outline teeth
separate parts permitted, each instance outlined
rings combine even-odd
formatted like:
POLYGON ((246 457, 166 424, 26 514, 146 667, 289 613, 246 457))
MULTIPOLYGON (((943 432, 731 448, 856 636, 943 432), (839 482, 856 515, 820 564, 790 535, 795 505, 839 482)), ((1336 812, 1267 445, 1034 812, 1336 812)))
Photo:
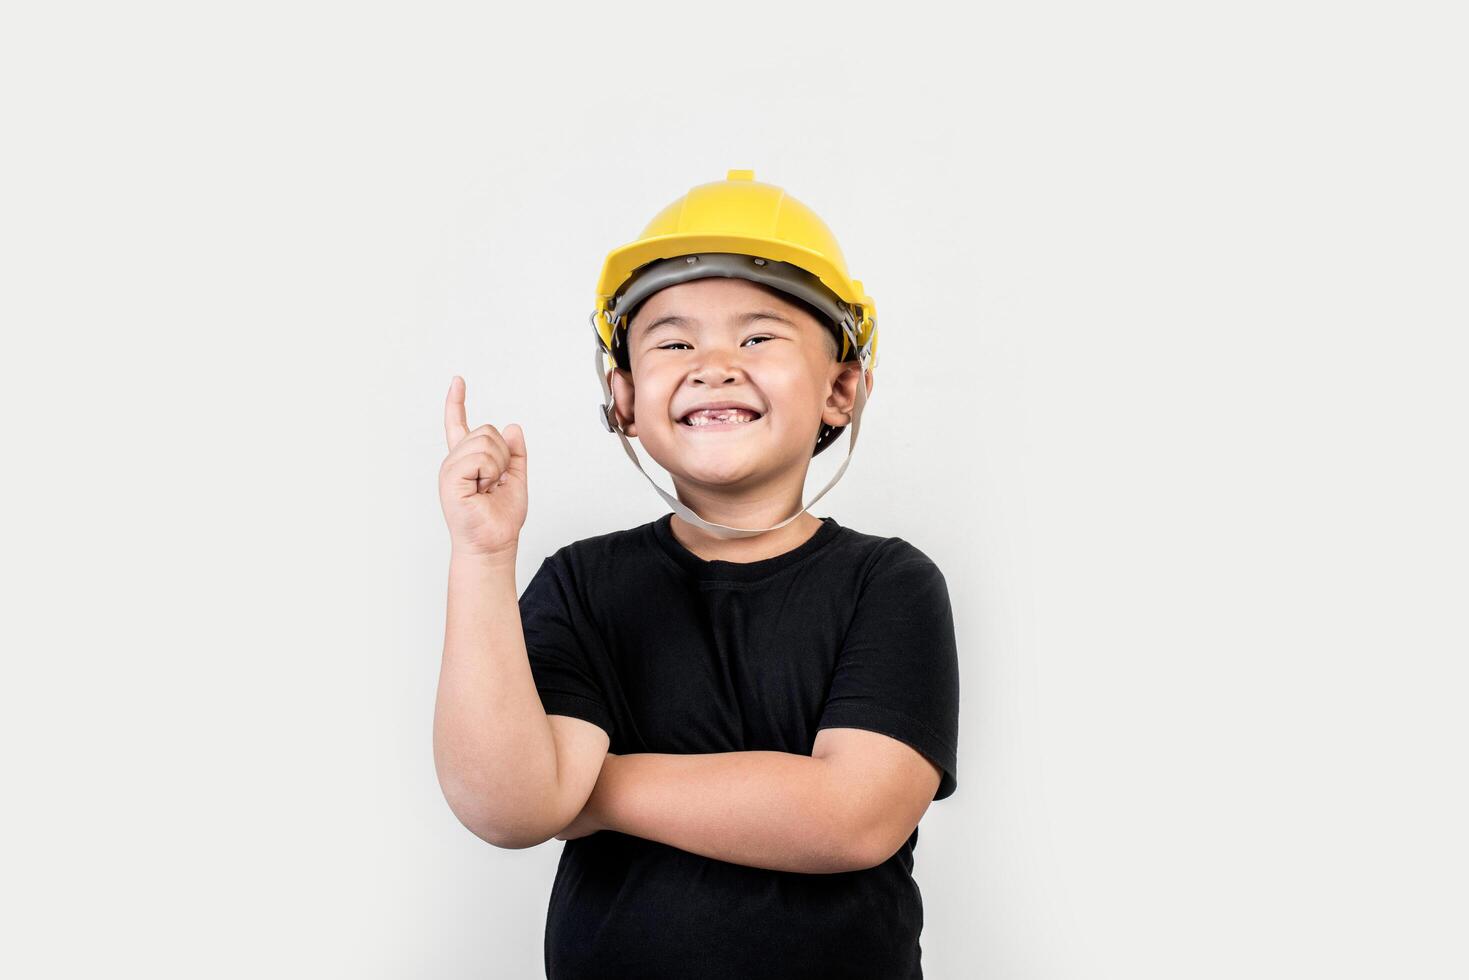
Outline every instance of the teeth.
POLYGON ((741 424, 755 420, 756 414, 735 408, 730 410, 705 410, 693 413, 687 417, 684 424, 694 427, 719 423, 732 423, 741 424))

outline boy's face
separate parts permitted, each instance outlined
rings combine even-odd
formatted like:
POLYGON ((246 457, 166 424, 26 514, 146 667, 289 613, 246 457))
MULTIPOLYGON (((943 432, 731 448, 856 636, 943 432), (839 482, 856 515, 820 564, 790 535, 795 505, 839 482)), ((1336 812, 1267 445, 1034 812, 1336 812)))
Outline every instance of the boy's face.
POLYGON ((632 321, 626 339, 632 372, 615 367, 610 376, 618 416, 628 436, 637 436, 646 450, 679 484, 699 488, 757 488, 799 496, 822 421, 835 426, 849 424, 860 370, 857 362, 837 362, 838 343, 830 329, 799 305, 745 279, 710 277, 666 287, 645 300, 632 321), (733 401, 761 413, 755 421, 700 427, 689 426, 681 419, 700 405, 733 401))

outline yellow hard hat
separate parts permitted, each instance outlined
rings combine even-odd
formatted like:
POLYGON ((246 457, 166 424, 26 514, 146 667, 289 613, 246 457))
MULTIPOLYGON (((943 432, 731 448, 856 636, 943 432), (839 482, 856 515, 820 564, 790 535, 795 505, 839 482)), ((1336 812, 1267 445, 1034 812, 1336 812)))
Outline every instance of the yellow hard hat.
MULTIPOLYGON (((776 289, 812 307, 840 337, 839 360, 857 360, 863 369, 853 413, 848 455, 829 484, 805 506, 809 508, 837 482, 849 462, 866 398, 866 375, 876 367, 877 325, 875 306, 860 280, 852 279, 834 235, 818 215, 779 187, 754 180, 753 170, 729 170, 724 180, 700 184, 658 212, 636 239, 609 252, 598 277, 592 322, 597 337, 597 371, 604 397, 598 414, 603 428, 620 436, 627 453, 639 470, 643 469, 616 419, 606 372, 619 365, 616 352, 621 351, 626 366, 625 336, 632 314, 650 294, 677 283, 710 276, 739 277, 776 289)), ((684 518, 724 537, 744 536, 778 528, 798 516, 805 508, 771 529, 737 529, 704 521, 648 478, 655 488, 684 518)), ((823 425, 811 455, 816 456, 847 427, 823 425)))
MULTIPOLYGON (((614 308, 618 295, 643 267, 655 261, 701 253, 731 253, 785 263, 812 274, 835 297, 853 310, 859 343, 872 348, 868 369, 876 369, 877 327, 875 307, 860 281, 850 277, 842 251, 829 227, 816 213, 776 185, 755 181, 753 170, 729 170, 725 179, 696 186, 656 214, 635 240, 608 253, 597 281, 595 325, 604 345, 610 350, 615 340, 616 314, 630 312, 630 303, 614 308)), ((839 359, 846 360, 851 350, 844 335, 839 359)))

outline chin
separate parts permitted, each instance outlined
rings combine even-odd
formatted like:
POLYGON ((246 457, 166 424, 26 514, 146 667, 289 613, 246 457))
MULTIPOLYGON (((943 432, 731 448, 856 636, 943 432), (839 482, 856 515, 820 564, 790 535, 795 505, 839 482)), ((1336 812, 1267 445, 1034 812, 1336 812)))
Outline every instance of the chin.
POLYGON ((769 453, 691 451, 686 448, 681 448, 670 454, 665 453, 667 461, 654 457, 666 471, 691 484, 709 487, 727 487, 741 484, 751 486, 782 478, 792 468, 800 466, 801 454, 785 458, 769 453))
POLYGON ((683 453, 673 460, 674 466, 665 465, 665 469, 672 473, 677 473, 684 481, 711 486, 727 486, 742 483, 757 475, 759 469, 750 461, 728 456, 721 458, 697 458, 695 454, 683 453))
POLYGON ((641 440, 644 450, 661 468, 683 480, 701 485, 722 486, 739 483, 759 474, 760 467, 758 458, 747 451, 683 445, 663 443, 657 446, 650 445, 647 440, 641 440))

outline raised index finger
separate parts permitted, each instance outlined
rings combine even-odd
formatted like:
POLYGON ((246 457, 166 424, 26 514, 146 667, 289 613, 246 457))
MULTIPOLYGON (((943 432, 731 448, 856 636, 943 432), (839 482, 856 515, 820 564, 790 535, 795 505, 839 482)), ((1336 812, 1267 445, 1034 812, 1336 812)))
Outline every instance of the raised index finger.
POLYGON ((445 401, 445 428, 448 447, 451 451, 469 432, 465 408, 465 382, 460 376, 454 375, 445 401))

